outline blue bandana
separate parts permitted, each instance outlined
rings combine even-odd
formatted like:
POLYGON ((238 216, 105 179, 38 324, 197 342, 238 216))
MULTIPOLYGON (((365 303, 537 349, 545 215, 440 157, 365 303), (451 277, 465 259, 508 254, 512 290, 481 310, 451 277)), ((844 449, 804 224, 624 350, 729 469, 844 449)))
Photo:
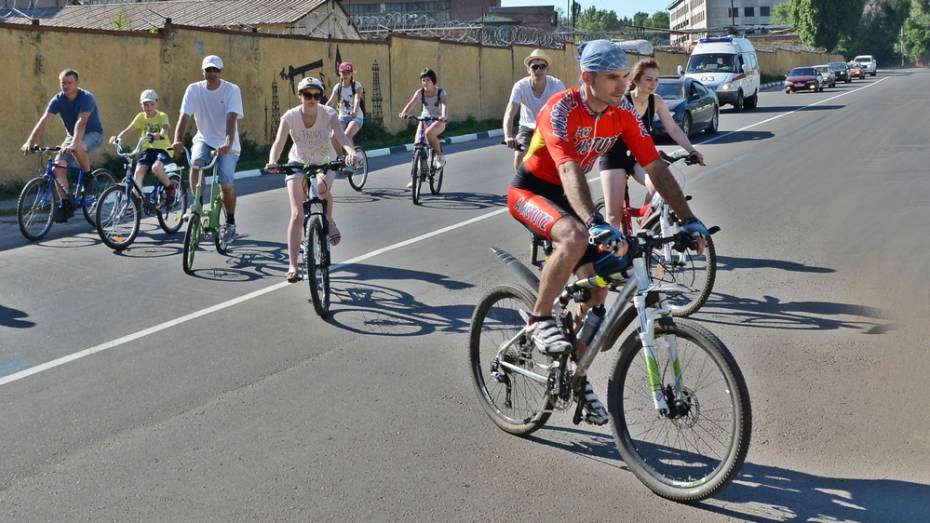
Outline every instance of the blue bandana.
POLYGON ((580 67, 582 72, 603 72, 612 71, 620 69, 629 69, 626 53, 617 45, 607 40, 602 39, 583 42, 578 48, 580 67))

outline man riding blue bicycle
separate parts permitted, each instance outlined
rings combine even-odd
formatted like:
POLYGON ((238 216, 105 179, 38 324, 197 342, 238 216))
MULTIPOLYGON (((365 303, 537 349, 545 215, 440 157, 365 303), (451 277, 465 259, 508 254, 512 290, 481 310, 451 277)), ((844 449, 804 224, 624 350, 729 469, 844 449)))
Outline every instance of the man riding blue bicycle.
MULTIPOLYGON (((692 213, 679 186, 663 161, 633 107, 623 97, 630 71, 625 52, 607 39, 582 43, 579 49, 581 84, 553 96, 539 113, 535 132, 508 193, 508 207, 513 216, 536 235, 552 241, 553 249, 542 270, 536 301, 528 320, 528 333, 535 347, 544 354, 557 355, 572 350, 572 345, 562 333, 553 317, 553 304, 574 271, 578 277, 590 277, 597 273, 614 272, 624 263, 627 244, 621 232, 609 224, 596 212, 585 175, 594 165, 597 159, 622 138, 637 160, 649 174, 658 191, 682 220, 682 231, 696 239, 698 252, 703 252, 707 229, 692 213)), ((590 423, 601 425, 609 420, 608 414, 589 383, 585 387, 583 418, 590 423)), ((606 300, 606 289, 592 289, 590 306, 606 300)), ((578 347, 579 359, 585 347, 578 347)))

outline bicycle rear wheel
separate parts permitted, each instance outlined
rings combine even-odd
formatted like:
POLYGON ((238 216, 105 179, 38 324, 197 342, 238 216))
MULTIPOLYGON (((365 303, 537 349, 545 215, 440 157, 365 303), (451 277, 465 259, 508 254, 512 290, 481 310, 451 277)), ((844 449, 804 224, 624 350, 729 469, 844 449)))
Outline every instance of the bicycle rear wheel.
POLYGON ((425 174, 424 167, 425 169, 426 156, 423 149, 417 149, 414 154, 411 172, 412 179, 411 194, 413 205, 419 205, 419 201, 421 192, 421 185, 425 174))
POLYGON ((121 183, 107 188, 100 197, 96 205, 96 215, 95 220, 97 233, 105 245, 117 251, 121 251, 131 245, 139 232, 141 215, 141 204, 137 197, 128 195, 125 183, 121 183))
POLYGON ((53 186, 43 177, 37 177, 27 182, 20 194, 17 204, 17 222, 22 234, 30 241, 38 241, 50 230, 53 218, 53 212, 59 201, 59 196, 53 186))
POLYGON ((552 406, 546 383, 550 360, 534 350, 534 346, 520 333, 526 324, 526 316, 532 309, 535 300, 529 292, 513 286, 499 286, 488 292, 477 306, 472 319, 469 337, 469 360, 475 388, 483 409, 495 424, 506 432, 517 435, 527 435, 541 428, 551 415, 552 406), (542 376, 541 382, 504 366, 502 362, 542 376))
MULTIPOLYGON (((683 252, 671 250, 671 255, 667 259, 662 248, 654 250, 650 257, 650 273, 653 279, 660 282, 679 285, 687 289, 680 291, 664 291, 673 315, 677 317, 686 317, 698 311, 706 302, 712 292, 716 274, 716 252, 712 237, 707 236, 704 255, 698 255, 696 250, 690 248, 683 252)), ((657 222, 647 226, 657 235, 662 234, 657 222)))
POLYGON ((192 213, 189 219, 189 223, 185 235, 182 256, 182 268, 186 274, 193 274, 193 264, 196 251, 198 248, 202 230, 202 219, 199 213, 192 213))
POLYGON ((96 210, 98 202, 104 191, 105 191, 116 184, 115 177, 107 170, 103 168, 98 168, 88 175, 85 175, 85 181, 82 191, 81 200, 82 212, 87 222, 94 227, 97 228, 97 214, 96 210))
POLYGON ((351 187, 355 190, 361 192, 367 180, 368 174, 368 160, 367 155, 361 147, 356 146, 355 149, 356 160, 352 165, 351 171, 347 172, 348 181, 351 187))
POLYGON ((182 178, 178 175, 171 175, 169 178, 169 187, 174 189, 174 198, 170 205, 168 205, 167 194, 159 208, 157 215, 159 223, 164 232, 168 234, 176 233, 180 228, 183 223, 183 214, 187 208, 188 200, 187 193, 182 182, 182 178))
POLYGON ((747 387, 735 360, 721 341, 703 327, 687 320, 676 320, 673 324, 657 326, 655 360, 647 366, 638 332, 633 332, 623 343, 613 369, 608 388, 608 405, 615 439, 624 462, 646 486, 662 497, 682 502, 694 502, 713 496, 722 490, 737 474, 747 455, 751 431, 751 411, 747 387), (654 407, 649 368, 653 362, 655 375, 675 415, 660 414, 654 407), (675 405, 674 381, 675 366, 681 368, 681 400, 675 405), (669 361, 669 341, 674 341, 677 348, 678 361, 669 361))
POLYGON ((307 243, 304 252, 304 260, 313 306, 319 316, 325 317, 328 312, 330 301, 329 254, 326 231, 320 216, 312 216, 305 224, 305 239, 307 243))

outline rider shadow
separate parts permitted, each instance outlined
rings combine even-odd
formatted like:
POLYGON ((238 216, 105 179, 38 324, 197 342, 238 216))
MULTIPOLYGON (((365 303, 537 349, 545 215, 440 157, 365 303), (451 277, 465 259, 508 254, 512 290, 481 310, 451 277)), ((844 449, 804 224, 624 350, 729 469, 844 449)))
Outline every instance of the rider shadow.
MULTIPOLYGON (((195 268, 191 275, 195 277, 214 281, 235 282, 241 282, 254 281, 271 276, 276 277, 283 275, 288 267, 287 249, 284 243, 250 240, 246 234, 237 238, 229 247, 222 266, 195 268)), ((202 239, 198 253, 214 249, 212 239, 208 238, 205 243, 202 239)), ((195 255, 195 266, 198 259, 195 255)))
MULTIPOLYGON (((774 138, 775 134, 770 131, 732 131, 707 140, 704 142, 717 144, 728 144, 748 142, 757 142, 769 139, 774 138)), ((703 142, 695 142, 699 144, 703 142)))
POLYGON ((23 319, 29 316, 25 311, 7 307, 0 305, 0 326, 14 328, 30 328, 36 326, 35 322, 23 319))
MULTIPOLYGON (((731 484, 715 497, 692 505, 697 508, 736 519, 754 521, 784 521, 789 519, 804 521, 926 521, 930 515, 930 485, 894 479, 855 479, 820 476, 795 470, 745 462, 731 484)), ((607 434, 566 427, 547 427, 526 439, 621 469, 630 471, 623 463, 612 437, 607 434), (538 434, 546 434, 552 437, 544 438, 538 434)), ((639 448, 646 454, 676 454, 675 459, 686 463, 693 463, 697 458, 679 450, 639 441, 639 448)))
POLYGON ((730 271, 738 269, 761 269, 770 268, 793 272, 825 274, 837 272, 833 268, 810 266, 795 262, 784 260, 767 259, 757 258, 742 258, 730 256, 719 256, 715 259, 717 263, 716 267, 718 272, 723 271, 730 271))
POLYGON ((474 305, 453 305, 431 306, 417 300, 413 295, 398 288, 369 282, 375 280, 406 280, 430 283, 449 290, 467 289, 473 285, 449 279, 444 275, 429 272, 361 264, 334 266, 331 276, 331 289, 332 301, 327 322, 354 333, 369 335, 398 337, 427 335, 435 332, 462 333, 467 332, 474 305))
POLYGON ((796 106, 772 106, 760 107, 753 109, 753 113, 779 113, 795 111, 814 111, 837 110, 846 107, 845 105, 824 105, 806 106, 798 105, 796 106))
POLYGON ((698 313, 702 322, 736 326, 785 330, 833 330, 848 329, 861 331, 865 334, 883 334, 893 329, 894 325, 885 320, 886 314, 881 309, 862 305, 816 301, 793 301, 783 302, 779 298, 767 295, 760 299, 747 298, 714 292, 698 313))
POLYGON ((112 254, 127 258, 152 258, 167 257, 181 254, 183 251, 183 246, 178 243, 183 241, 183 236, 179 233, 168 234, 163 231, 160 226, 149 224, 145 231, 141 231, 133 243, 127 248, 121 251, 114 250, 112 254))
POLYGON ((484 193, 469 193, 455 192, 453 193, 442 193, 439 195, 434 195, 423 193, 420 200, 420 206, 427 208, 453 210, 479 210, 497 207, 502 207, 506 205, 506 196, 496 194, 484 193))

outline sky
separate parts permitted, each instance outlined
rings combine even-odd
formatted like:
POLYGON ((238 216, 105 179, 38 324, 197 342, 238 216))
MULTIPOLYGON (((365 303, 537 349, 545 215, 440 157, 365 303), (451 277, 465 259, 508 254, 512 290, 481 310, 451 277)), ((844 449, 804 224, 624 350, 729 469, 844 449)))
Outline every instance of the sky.
MULTIPOLYGON (((609 9, 617 12, 618 17, 631 17, 637 12, 642 11, 651 14, 660 10, 665 11, 672 0, 578 0, 583 9, 593 6, 599 9, 609 9)), ((501 0, 502 7, 552 5, 563 10, 563 12, 568 10, 569 0, 501 0)))

